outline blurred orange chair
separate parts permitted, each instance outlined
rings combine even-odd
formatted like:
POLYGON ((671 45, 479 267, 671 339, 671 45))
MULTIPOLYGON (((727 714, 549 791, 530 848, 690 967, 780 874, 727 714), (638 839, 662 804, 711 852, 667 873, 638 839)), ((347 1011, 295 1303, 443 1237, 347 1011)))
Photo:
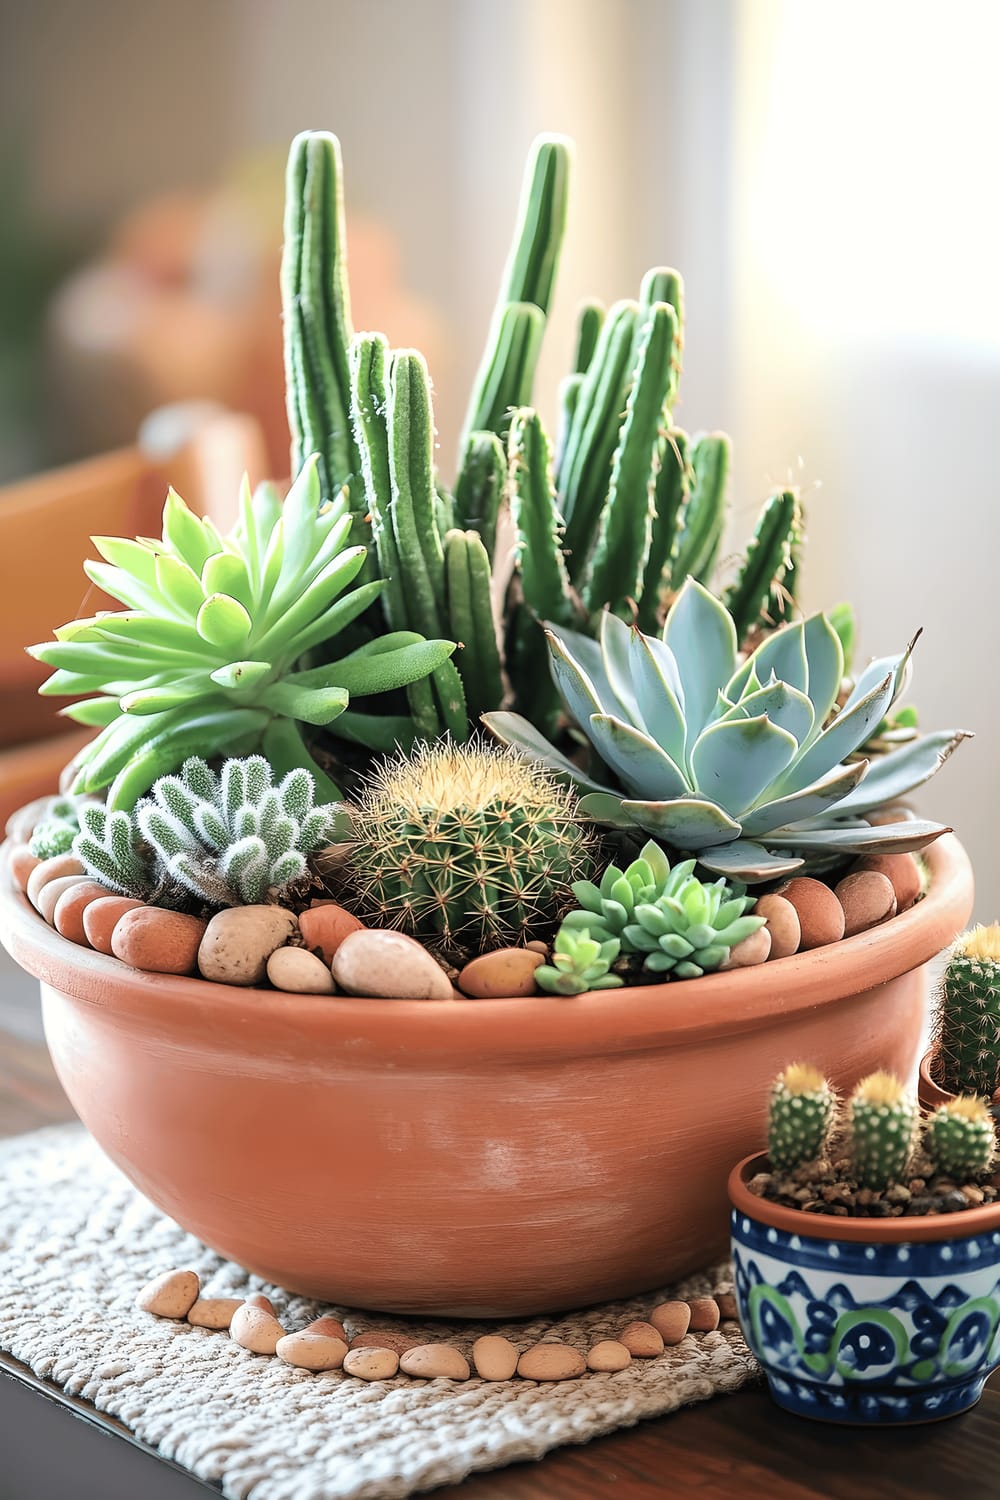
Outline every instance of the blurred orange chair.
POLYGON ((92 535, 159 535, 161 509, 170 484, 201 514, 210 514, 224 530, 234 522, 241 476, 246 470, 254 483, 269 471, 259 427, 255 420, 198 402, 156 411, 144 424, 136 445, 0 488, 0 828, 15 808, 56 788, 60 770, 92 732, 70 727, 58 714, 59 701, 36 695, 49 670, 26 655, 25 646, 51 637, 54 626, 99 609, 122 607, 87 582, 82 563, 93 554, 92 535))

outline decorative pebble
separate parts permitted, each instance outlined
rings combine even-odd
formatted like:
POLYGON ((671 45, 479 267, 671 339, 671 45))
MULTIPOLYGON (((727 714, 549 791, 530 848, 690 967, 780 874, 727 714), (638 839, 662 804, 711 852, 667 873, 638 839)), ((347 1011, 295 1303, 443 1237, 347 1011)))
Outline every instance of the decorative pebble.
POLYGON ((421 1340, 384 1330, 370 1330, 357 1335, 350 1340, 350 1349, 366 1348, 389 1349, 399 1356, 420 1345, 421 1340))
POLYGON ((113 954, 127 964, 141 971, 186 975, 194 974, 197 967, 198 948, 206 928, 204 919, 151 906, 143 906, 123 913, 113 930, 111 944, 113 954))
POLYGON ((392 1378, 397 1374, 399 1367, 399 1356, 392 1350, 385 1348, 357 1348, 349 1351, 344 1359, 343 1368, 345 1373, 367 1381, 378 1381, 392 1378))
POLYGON ((163 1318, 184 1319, 198 1299, 200 1287, 199 1276, 193 1270, 171 1270, 163 1273, 146 1284, 137 1295, 134 1305, 141 1310, 163 1318))
POLYGON ((37 909, 39 895, 45 884, 55 879, 73 875, 84 876, 86 872, 81 862, 71 854, 62 854, 39 862, 30 873, 25 888, 28 899, 37 909))
POLYGON ((57 931, 69 940, 78 944, 87 945, 84 923, 85 910, 90 904, 108 897, 107 888, 92 880, 82 879, 74 886, 65 890, 56 902, 53 915, 53 922, 57 931))
POLYGON ((197 955, 198 967, 203 978, 216 982, 244 986, 256 986, 264 981, 269 957, 289 939, 296 926, 295 914, 278 906, 259 904, 225 909, 211 918, 204 932, 197 955))
POLYGON ((482 1378, 491 1381, 506 1381, 513 1377, 517 1369, 519 1350, 507 1339, 498 1335, 484 1335, 476 1340, 472 1349, 472 1362, 478 1375, 482 1378))
POLYGON ((649 1316, 649 1322, 660 1334, 665 1346, 670 1347, 678 1345, 688 1332, 691 1319, 690 1305, 682 1301, 669 1301, 655 1306, 649 1316))
POLYGON ((90 884, 88 877, 77 875, 66 875, 47 881, 39 890, 36 903, 37 911, 49 925, 53 925, 55 909, 61 897, 81 884, 90 884))
POLYGON ((230 1325, 230 1337, 241 1347, 258 1354, 274 1354, 278 1343, 285 1335, 285 1330, 279 1321, 270 1313, 246 1301, 233 1315, 230 1325))
POLYGON ((348 1346, 343 1339, 303 1330, 286 1335, 278 1340, 274 1350, 277 1356, 287 1364, 315 1372, 340 1369, 348 1352, 348 1346))
POLYGON ((542 954, 523 948, 503 948, 476 958, 465 965, 458 977, 458 987, 471 998, 498 998, 528 996, 535 994, 535 970, 545 961, 542 954))
POLYGON ((244 1305, 260 1309, 272 1316, 276 1316, 276 1311, 272 1302, 267 1296, 261 1293, 248 1294, 244 1301, 244 1305))
POLYGON ((243 1304, 240 1299, 223 1297, 205 1298, 199 1297, 186 1314, 188 1323, 192 1325, 218 1331, 229 1329, 232 1319, 236 1312, 243 1304))
POLYGON ((845 919, 844 937, 849 937, 866 930, 895 915, 897 906, 895 891, 891 881, 886 875, 875 871, 866 870, 852 872, 840 880, 833 889, 844 911, 845 919))
POLYGON ((269 956, 266 967, 267 977, 274 987, 286 993, 324 995, 335 994, 336 989, 330 969, 320 957, 304 948, 286 946, 278 948, 269 956))
POLYGON ((524 946, 529 950, 541 954, 544 958, 548 957, 550 950, 549 945, 540 940, 529 940, 524 946))
POLYGON ((347 934, 333 957, 333 978, 347 994, 379 998, 450 1000, 454 998, 452 987, 442 969, 422 945, 406 935, 394 931, 365 929, 347 934))
POLYGON ((769 960, 790 956, 799 950, 801 930, 798 914, 794 905, 781 895, 769 894, 758 899, 753 909, 753 914, 765 917, 771 940, 769 960))
POLYGON ((112 956, 112 935, 117 922, 127 912, 141 908, 145 903, 129 898, 105 894, 101 899, 90 902, 83 910, 83 928, 86 941, 94 950, 112 956))
POLYGON ((310 1323, 306 1328, 305 1332, 320 1334, 325 1336, 338 1338, 347 1343, 348 1339, 346 1329, 341 1321, 331 1316, 321 1316, 310 1323))
POLYGON ((9 867, 12 880, 19 891, 26 892, 29 878, 33 871, 41 862, 31 851, 27 843, 13 845, 9 855, 9 867))
POLYGON ((720 1319, 720 1309, 714 1297, 703 1297, 689 1300, 690 1314, 690 1332, 707 1332, 714 1331, 718 1326, 720 1319))
POLYGON ((737 1320, 738 1315, 735 1295, 730 1292, 720 1292, 715 1294, 714 1299, 719 1309, 719 1313, 721 1321, 730 1321, 737 1320))
POLYGON ((435 1342, 420 1345, 405 1352, 399 1359, 399 1369, 409 1376, 431 1379, 442 1378, 464 1381, 470 1378, 470 1365, 458 1349, 446 1343, 435 1342))
POLYGON ((540 1381, 572 1379, 584 1374, 586 1369, 586 1359, 580 1351, 565 1344, 547 1342, 536 1344, 520 1355, 517 1366, 517 1373, 524 1378, 540 1381))
POLYGON ((794 906, 800 922, 801 934, 799 950, 806 951, 838 941, 844 936, 844 911, 832 889, 821 881, 810 877, 796 877, 776 892, 794 906))
POLYGON ((769 957, 771 945, 771 935, 766 925, 757 929, 731 949, 728 958, 721 967, 724 970, 753 966, 764 963, 769 957))
POLYGON ((591 1348, 586 1358, 587 1367, 592 1371, 613 1373, 624 1369, 631 1363, 632 1355, 624 1344, 616 1340, 601 1340, 591 1348))
POLYGON ((890 880, 894 888, 898 912, 902 912, 912 905, 920 894, 922 886, 919 864, 910 852, 897 854, 869 855, 859 860, 855 866, 855 871, 869 871, 882 874, 890 880))
POLYGON ((348 934, 365 930, 361 921, 335 902, 324 902, 313 906, 300 914, 299 925, 305 947, 313 953, 318 953, 325 965, 329 968, 337 951, 348 934))
POLYGON ((653 1358, 663 1353, 664 1345, 663 1337, 651 1322, 633 1321, 624 1328, 619 1336, 619 1340, 632 1356, 640 1358, 653 1358))

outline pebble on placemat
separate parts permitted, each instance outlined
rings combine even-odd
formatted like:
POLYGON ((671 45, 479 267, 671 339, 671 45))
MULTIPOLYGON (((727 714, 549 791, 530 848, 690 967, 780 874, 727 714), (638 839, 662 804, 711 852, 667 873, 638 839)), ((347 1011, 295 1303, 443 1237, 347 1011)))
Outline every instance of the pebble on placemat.
POLYGON ((720 1319, 725 1321, 736 1320, 738 1315, 735 1295, 731 1292, 719 1292, 715 1294, 714 1299, 719 1309, 720 1319))
POLYGON ((714 1331, 718 1326, 720 1319, 720 1310, 717 1302, 713 1297, 691 1298, 689 1304, 691 1316, 690 1327, 690 1332, 707 1332, 714 1331))
POLYGON ((390 1331, 376 1329, 357 1334, 350 1341, 350 1349, 388 1349, 400 1356, 420 1344, 420 1340, 390 1331))
POLYGON ((472 1348, 472 1361, 477 1374, 483 1379, 491 1381, 503 1381, 511 1379, 516 1372, 519 1355, 517 1348, 507 1339, 499 1335, 484 1335, 477 1339, 472 1348))
POLYGON ((655 1306, 649 1316, 649 1321, 661 1336, 665 1346, 674 1346, 680 1343, 689 1330, 691 1319, 691 1309, 687 1302, 680 1301, 670 1301, 655 1306))
POLYGON ((136 1307, 155 1316, 172 1319, 184 1319, 198 1298, 200 1287, 199 1277, 192 1270, 171 1270, 163 1273, 149 1282, 138 1294, 135 1300, 136 1307))
POLYGON ((367 1381, 376 1381, 389 1379, 396 1375, 399 1367, 399 1356, 392 1350, 381 1348, 356 1348, 349 1351, 345 1357, 343 1367, 344 1373, 367 1381))
POLYGON ((604 1339, 598 1342, 592 1347, 587 1356, 587 1366, 591 1371, 605 1373, 615 1373, 624 1369, 631 1363, 632 1355, 626 1346, 617 1340, 604 1339))
POLYGON ((546 1342, 536 1344, 523 1353, 518 1360, 517 1373, 524 1378, 540 1381, 555 1381, 575 1378, 586 1373, 586 1361, 584 1355, 571 1346, 559 1343, 546 1342))
POLYGON ((654 1358, 663 1353, 664 1338, 652 1323, 641 1321, 633 1321, 624 1328, 619 1336, 619 1340, 634 1358, 654 1358))
POLYGON ((458 1349, 446 1343, 428 1343, 411 1348, 400 1357, 399 1368, 405 1374, 429 1379, 442 1378, 464 1381, 470 1378, 470 1366, 458 1349))
POLYGON ((257 1305, 246 1302, 235 1312, 230 1325, 230 1338, 243 1348, 257 1354, 274 1354, 278 1343, 285 1335, 285 1329, 272 1313, 257 1305))
POLYGON ((187 1320, 191 1325, 217 1331, 228 1330, 235 1312, 243 1305, 240 1299, 223 1297, 215 1298, 203 1298, 199 1297, 187 1313, 187 1320))
POLYGON ((274 1350, 278 1358, 292 1366, 316 1372, 340 1369, 348 1352, 347 1343, 342 1339, 304 1330, 287 1334, 278 1340, 274 1350))

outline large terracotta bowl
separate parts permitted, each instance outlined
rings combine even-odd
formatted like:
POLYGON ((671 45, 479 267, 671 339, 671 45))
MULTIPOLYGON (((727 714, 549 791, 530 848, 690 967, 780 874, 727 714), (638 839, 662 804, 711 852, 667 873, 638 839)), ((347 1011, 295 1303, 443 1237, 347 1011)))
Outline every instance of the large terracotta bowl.
POLYGON ((396 1311, 496 1316, 550 1311, 651 1289, 726 1252, 726 1179, 732 1161, 763 1144, 766 1086, 788 1060, 808 1058, 843 1088, 881 1064, 905 1073, 915 1060, 925 1010, 925 963, 954 938, 972 909, 972 875, 962 847, 950 836, 930 848, 930 893, 917 906, 883 926, 825 949, 704 979, 557 999, 435 1002, 308 998, 139 973, 57 936, 8 884, 0 897, 3 941, 18 962, 41 980, 46 1031, 57 1072, 76 1110, 108 1155, 154 1203, 215 1249, 281 1286, 338 1303, 396 1311))

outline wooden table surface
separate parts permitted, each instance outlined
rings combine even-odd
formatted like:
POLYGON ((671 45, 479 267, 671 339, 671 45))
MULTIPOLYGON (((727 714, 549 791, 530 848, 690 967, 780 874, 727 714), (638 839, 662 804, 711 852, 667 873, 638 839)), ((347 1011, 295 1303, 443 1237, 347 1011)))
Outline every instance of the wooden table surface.
MULTIPOLYGON (((761 1387, 716 1399, 580 1447, 560 1449, 542 1460, 474 1476, 464 1483, 434 1492, 442 1500, 643 1500, 672 1495, 779 1500, 982 1500, 1000 1497, 1000 1371, 973 1413, 938 1424, 897 1430, 835 1428, 795 1419, 776 1410, 761 1387)), ((118 1424, 36 1380, 12 1361, 0 1359, 0 1500, 91 1500, 185 1500, 211 1493, 210 1488, 148 1454, 118 1424), (45 1444, 16 1440, 46 1395, 62 1410, 47 1421, 45 1444), (72 1488, 57 1487, 56 1464, 75 1475, 72 1488)), ((14 1134, 73 1117, 47 1059, 33 988, 8 965, 0 968, 0 1135, 14 1134)))

